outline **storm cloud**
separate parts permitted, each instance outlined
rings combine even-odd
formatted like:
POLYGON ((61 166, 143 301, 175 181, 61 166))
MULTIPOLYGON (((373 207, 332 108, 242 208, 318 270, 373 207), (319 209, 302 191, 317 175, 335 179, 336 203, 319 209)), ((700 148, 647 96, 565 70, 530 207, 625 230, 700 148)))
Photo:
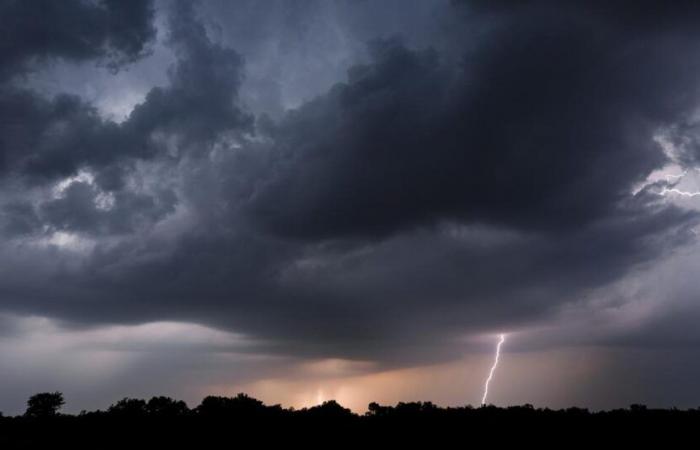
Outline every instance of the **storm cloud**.
POLYGON ((1 78, 14 76, 56 59, 66 59, 74 61, 96 60, 113 69, 137 59, 147 52, 148 44, 156 37, 153 22, 155 11, 150 1, 117 1, 107 0, 99 2, 75 1, 63 5, 48 1, 25 2, 8 0, 0 4, 0 11, 6 19, 2 30, 3 38, 0 47, 1 78))
MULTIPOLYGON (((672 337, 674 314, 663 314, 630 332, 613 324, 583 330, 612 305, 625 309, 639 300, 624 288, 673 263, 694 244, 699 209, 685 188, 697 160, 697 110, 700 98, 700 8, 691 3, 637 2, 434 2, 399 12, 393 3, 326 3, 188 2, 3 2, 0 8, 7 20, 0 49, 0 307, 9 324, 37 316, 55 321, 74 335, 161 323, 189 323, 246 338, 245 353, 306 361, 327 358, 369 362, 373 370, 458 361, 481 335, 505 330, 523 335, 519 351, 546 348, 546 335, 571 345, 651 345, 672 337), (72 92, 40 90, 34 75, 51 78, 58 69, 129 79, 129 71, 162 75, 163 84, 151 86, 121 121, 105 114, 93 100, 72 92), (559 327, 567 317, 577 324, 563 333, 559 327)), ((679 289, 687 300, 695 291, 679 289)), ((22 334, 8 325, 8 335, 22 334)))

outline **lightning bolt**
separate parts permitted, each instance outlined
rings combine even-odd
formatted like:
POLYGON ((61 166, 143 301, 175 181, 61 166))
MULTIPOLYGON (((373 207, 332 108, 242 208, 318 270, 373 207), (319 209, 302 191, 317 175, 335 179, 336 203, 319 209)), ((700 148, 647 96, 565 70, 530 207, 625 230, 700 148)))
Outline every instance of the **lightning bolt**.
MULTIPOLYGON (((676 188, 675 186, 685 178, 689 171, 685 170, 679 174, 665 174, 666 181, 670 184, 670 187, 663 187, 657 194, 661 196, 673 195, 690 198, 700 196, 700 191, 689 191, 676 188), (671 181, 676 180, 678 181, 671 181)), ((695 168, 696 171, 700 172, 700 168, 695 168)))
POLYGON ((687 174, 687 170, 686 170, 679 174, 666 174, 665 176, 666 180, 670 182, 670 180, 675 179, 679 179, 684 178, 687 174))
POLYGON ((500 351, 501 347, 505 340, 506 334, 499 334, 499 341, 496 347, 495 359, 485 383, 483 396, 481 402, 481 406, 486 405, 486 401, 488 393, 489 385, 493 377, 495 371, 498 365, 500 356, 500 351))
POLYGON ((674 194, 685 197, 693 197, 700 196, 700 191, 685 191, 675 188, 663 188, 659 193, 659 195, 664 196, 668 194, 674 194))

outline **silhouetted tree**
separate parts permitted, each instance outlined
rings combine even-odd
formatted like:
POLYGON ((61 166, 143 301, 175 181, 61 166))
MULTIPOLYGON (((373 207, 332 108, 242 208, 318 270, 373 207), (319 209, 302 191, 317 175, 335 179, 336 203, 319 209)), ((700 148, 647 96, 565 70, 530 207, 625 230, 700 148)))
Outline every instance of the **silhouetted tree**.
POLYGON ((196 409, 198 413, 211 416, 239 416, 244 415, 248 416, 255 415, 265 412, 267 408, 262 401, 251 397, 242 393, 240 393, 235 397, 207 396, 196 409))
POLYGON ((413 416, 426 413, 432 412, 438 409, 433 403, 429 402, 399 402, 395 409, 398 414, 409 416, 413 416))
POLYGON ((184 401, 178 400, 163 396, 157 396, 159 397, 154 397, 149 400, 145 407, 148 414, 169 417, 186 415, 189 411, 189 409, 184 401))
POLYGON ((236 409, 242 412, 253 411, 259 411, 265 409, 265 406, 263 402, 259 400, 249 396, 244 393, 238 393, 235 397, 231 399, 231 406, 236 409))
POLYGON ((327 419, 341 419, 355 416, 354 415, 351 410, 340 405, 334 400, 324 401, 321 405, 314 406, 308 409, 307 412, 310 416, 327 419))
POLYGON ((114 414, 126 417, 136 417, 145 416, 147 412, 147 405, 145 401, 141 399, 135 399, 127 397, 110 406, 108 410, 109 414, 114 414))
POLYGON ((24 415, 31 417, 47 417, 56 416, 61 408, 65 403, 62 392, 55 392, 51 393, 47 392, 45 393, 39 393, 31 396, 27 402, 27 409, 24 415))
POLYGON ((413 446, 418 436, 431 437, 430 449, 440 447, 439 437, 464 438, 466 426, 471 431, 470 439, 489 438, 489 443, 538 435, 532 430, 546 430, 546 435, 564 442, 572 436, 579 438, 594 431, 601 435, 614 433, 627 438, 641 429, 666 436, 676 435, 679 430, 694 432, 700 422, 700 410, 656 409, 634 404, 627 409, 591 412, 580 408, 556 410, 535 407, 529 404, 505 407, 489 406, 440 407, 430 402, 401 402, 391 407, 370 402, 367 414, 359 416, 332 400, 313 407, 297 410, 276 405, 268 406, 261 401, 244 394, 228 397, 209 396, 194 410, 190 411, 185 402, 162 396, 153 397, 149 400, 124 398, 105 411, 82 412, 76 416, 62 415, 57 420, 36 420, 35 417, 56 416, 63 403, 62 393, 38 393, 29 399, 26 417, 0 417, 0 448, 82 448, 86 444, 91 448, 227 448, 239 437, 228 432, 231 426, 241 435, 260 436, 286 446, 296 436, 315 436, 323 446, 342 435, 343 444, 355 438, 360 445, 378 437, 390 438, 395 447, 397 437, 406 437, 413 446))
POLYGON ((631 404, 630 407, 630 411, 638 413, 647 411, 647 406, 643 404, 631 404))
POLYGON ((391 409, 390 407, 382 406, 375 402, 371 402, 368 406, 368 410, 366 415, 379 417, 387 415, 391 409))
POLYGON ((570 416, 571 417, 581 417, 589 415, 589 410, 585 408, 574 407, 570 407, 565 410, 566 414, 570 416))

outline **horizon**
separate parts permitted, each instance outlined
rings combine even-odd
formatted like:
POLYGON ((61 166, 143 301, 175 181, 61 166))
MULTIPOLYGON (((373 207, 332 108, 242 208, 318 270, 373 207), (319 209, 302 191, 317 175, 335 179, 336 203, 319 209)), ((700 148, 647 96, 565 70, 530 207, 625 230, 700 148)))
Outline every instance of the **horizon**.
MULTIPOLYGON (((563 408, 551 408, 547 406, 538 406, 530 404, 496 405, 490 403, 455 405, 440 405, 428 400, 406 401, 400 401, 394 404, 380 404, 376 402, 370 402, 364 410, 354 410, 333 399, 325 400, 319 403, 298 407, 276 403, 267 403, 257 398, 241 392, 231 396, 220 396, 213 394, 204 397, 195 407, 182 400, 165 396, 153 396, 149 398, 140 398, 124 397, 114 402, 107 407, 93 410, 81 410, 77 413, 66 412, 65 405, 69 403, 59 391, 36 393, 28 399, 28 406, 32 399, 42 396, 53 396, 60 395, 61 404, 47 416, 61 415, 66 416, 81 416, 92 413, 113 412, 119 412, 124 404, 135 404, 136 408, 148 408, 148 404, 156 401, 171 407, 180 403, 184 406, 184 411, 197 412, 204 408, 213 401, 243 401, 249 404, 258 404, 264 408, 279 409, 290 412, 302 412, 332 406, 338 406, 357 416, 375 415, 377 407, 385 409, 398 409, 416 406, 423 408, 431 408, 443 410, 477 410, 492 409, 501 410, 524 409, 535 411, 565 412, 580 411, 594 415, 619 411, 662 411, 695 412, 700 411, 700 406, 682 409, 674 407, 666 408, 653 408, 643 404, 631 404, 624 407, 608 409, 590 409, 574 405, 563 408)), ((23 413, 11 415, 0 414, 0 418, 5 417, 30 417, 37 413, 30 413, 30 406, 23 413)), ((246 413, 245 408, 238 413, 246 413)), ((185 412, 181 409, 178 414, 185 412)))

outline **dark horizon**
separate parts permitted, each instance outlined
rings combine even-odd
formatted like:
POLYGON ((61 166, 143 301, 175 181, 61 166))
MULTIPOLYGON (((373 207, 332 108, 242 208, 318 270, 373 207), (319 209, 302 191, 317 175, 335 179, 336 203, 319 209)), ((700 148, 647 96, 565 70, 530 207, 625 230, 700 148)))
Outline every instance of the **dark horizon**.
POLYGON ((381 404, 371 401, 363 411, 357 412, 345 407, 334 399, 325 400, 319 404, 298 408, 276 404, 268 404, 241 391, 233 396, 208 395, 196 406, 190 406, 185 401, 165 396, 153 396, 147 399, 142 398, 124 397, 104 408, 92 410, 82 410, 76 414, 65 412, 68 402, 60 391, 36 393, 28 398, 26 408, 21 414, 5 415, 0 410, 0 418, 10 418, 46 419, 64 417, 76 417, 94 414, 126 415, 137 419, 139 415, 148 416, 163 416, 168 419, 176 416, 218 414, 254 415, 256 411, 266 410, 270 412, 287 413, 330 410, 343 416, 386 416, 391 414, 420 413, 435 411, 514 410, 523 410, 537 412, 558 412, 594 416, 623 411, 638 413, 658 411, 683 412, 697 412, 700 419, 700 406, 685 408, 655 408, 642 404, 632 404, 619 408, 595 410, 574 405, 562 408, 537 407, 531 404, 524 404, 500 406, 489 403, 474 405, 470 404, 447 406, 436 404, 429 400, 409 401, 400 401, 395 404, 381 404))
POLYGON ((197 448, 227 445, 251 441, 287 445, 298 442, 311 447, 354 443, 375 445, 386 440, 394 445, 405 442, 413 444, 427 439, 433 445, 445 445, 469 432, 472 443, 529 443, 541 445, 548 443, 566 444, 575 439, 577 444, 601 442, 650 443, 650 439, 660 439, 667 443, 690 438, 700 419, 700 409, 652 409, 642 405, 631 405, 628 409, 594 412, 578 408, 568 408, 564 410, 536 409, 531 405, 512 406, 506 408, 493 406, 442 408, 428 402, 400 402, 395 407, 370 403, 366 413, 358 415, 332 400, 307 408, 298 409, 269 405, 244 394, 228 397, 208 396, 197 407, 190 409, 184 402, 165 397, 154 397, 149 400, 124 398, 105 411, 83 411, 77 416, 60 414, 64 399, 60 392, 35 394, 29 399, 26 414, 15 417, 0 417, 0 445, 16 448, 44 448, 48 445, 78 448, 197 448))

